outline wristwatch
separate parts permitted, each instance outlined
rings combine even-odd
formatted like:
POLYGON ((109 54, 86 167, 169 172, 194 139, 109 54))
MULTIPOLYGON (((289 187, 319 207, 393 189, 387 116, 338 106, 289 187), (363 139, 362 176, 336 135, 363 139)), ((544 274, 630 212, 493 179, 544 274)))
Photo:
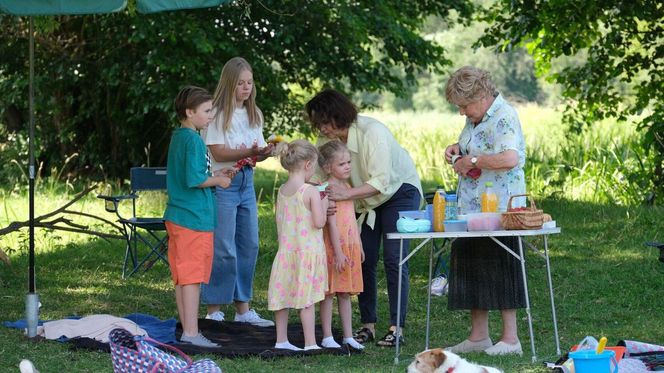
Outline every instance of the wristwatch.
POLYGON ((470 163, 474 166, 478 165, 477 164, 478 158, 474 156, 473 156, 470 161, 472 162, 470 163))

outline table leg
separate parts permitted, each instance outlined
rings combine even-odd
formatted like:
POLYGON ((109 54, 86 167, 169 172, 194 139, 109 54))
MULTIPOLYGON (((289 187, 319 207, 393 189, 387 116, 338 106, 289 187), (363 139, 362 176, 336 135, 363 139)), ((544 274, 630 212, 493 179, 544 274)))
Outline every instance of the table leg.
POLYGON ((524 288, 526 304, 526 309, 528 320, 531 347, 532 355, 532 360, 533 364, 537 360, 536 355, 532 322, 531 307, 530 309, 529 295, 527 281, 527 277, 525 263, 525 254, 524 256, 522 237, 518 237, 519 255, 522 269, 522 273, 524 284, 524 288))
POLYGON ((559 357, 561 354, 559 342, 559 338, 557 324, 556 309, 554 300, 553 289, 551 274, 550 264, 548 252, 548 242, 546 234, 543 238, 544 240, 544 247, 546 266, 548 281, 550 296, 552 315, 553 322, 554 328, 554 335, 556 346, 556 352, 559 357))
POLYGON ((396 326, 396 330, 395 334, 396 338, 395 354, 394 363, 396 366, 399 362, 400 343, 400 313, 401 309, 402 285, 402 275, 403 261, 401 260, 403 256, 403 239, 400 239, 400 253, 399 260, 398 281, 397 304, 396 326))
POLYGON ((427 305, 426 328, 425 350, 429 350, 429 346, 430 318, 431 296, 432 277, 433 267, 433 258, 434 250, 433 239, 430 241, 432 242, 431 247, 430 255, 428 283, 428 294, 427 305))

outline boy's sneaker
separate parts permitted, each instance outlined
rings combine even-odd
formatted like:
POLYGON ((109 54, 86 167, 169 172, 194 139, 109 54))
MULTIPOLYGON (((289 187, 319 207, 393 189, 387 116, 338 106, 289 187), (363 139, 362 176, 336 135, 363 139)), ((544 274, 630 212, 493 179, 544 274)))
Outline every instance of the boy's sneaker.
POLYGON ((208 319, 217 321, 221 322, 224 321, 224 313, 220 311, 216 311, 211 314, 207 314, 205 318, 208 319))
POLYGON ((190 344, 201 347, 220 347, 220 345, 216 343, 212 342, 204 336, 199 332, 197 335, 192 337, 188 336, 182 335, 179 342, 190 344))
POLYGON ((431 283, 431 294, 437 296, 441 296, 446 294, 448 289, 448 282, 445 276, 439 276, 435 278, 434 278, 431 283))
POLYGON ((254 309, 250 309, 247 313, 241 314, 236 313, 234 320, 236 322, 240 322, 249 323, 255 326, 264 327, 270 327, 275 325, 273 321, 261 318, 255 311, 254 309))

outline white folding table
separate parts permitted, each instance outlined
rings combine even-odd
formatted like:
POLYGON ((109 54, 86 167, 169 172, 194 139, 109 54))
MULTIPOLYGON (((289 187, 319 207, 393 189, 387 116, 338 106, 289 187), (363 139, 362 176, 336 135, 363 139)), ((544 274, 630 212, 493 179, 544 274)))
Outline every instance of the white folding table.
MULTIPOLYGON (((427 242, 431 241, 431 247, 429 264, 427 312, 426 321, 426 338, 425 349, 429 349, 430 310, 431 302, 431 285, 434 251, 433 238, 448 238, 451 242, 458 238, 490 237, 511 255, 518 259, 521 263, 528 321, 531 348, 532 352, 532 362, 537 362, 528 289, 523 242, 545 260, 550 298, 556 348, 557 355, 561 354, 560 349, 555 306, 548 250, 548 235, 561 233, 560 228, 551 228, 549 229, 527 230, 474 231, 470 232, 437 232, 415 233, 387 233, 387 239, 400 239, 400 255, 403 259, 399 263, 397 315, 400 315, 401 307, 401 277, 404 264, 424 246, 427 242), (497 237, 517 237, 519 250, 518 254, 498 240, 497 237), (403 241, 411 239, 424 239, 410 252, 407 257, 403 258, 403 241), (543 236, 543 250, 539 249, 523 238, 533 236, 543 236)), ((399 340, 400 326, 400 317, 397 316, 396 335, 396 350, 394 363, 398 365, 400 350, 399 340)))

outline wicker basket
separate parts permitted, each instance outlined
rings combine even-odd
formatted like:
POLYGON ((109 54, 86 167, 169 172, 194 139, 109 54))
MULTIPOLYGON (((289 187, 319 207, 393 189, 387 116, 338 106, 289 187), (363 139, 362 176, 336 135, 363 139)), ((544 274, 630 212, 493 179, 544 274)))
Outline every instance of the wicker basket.
POLYGON ((537 209, 535 202, 529 194, 518 194, 510 197, 507 204, 508 212, 503 213, 501 216, 501 222, 504 229, 509 230, 524 230, 541 229, 544 222, 552 220, 551 219, 550 215, 543 213, 543 210, 537 209), (527 210, 510 212, 509 210, 512 208, 512 199, 516 197, 528 197, 529 202, 529 206, 527 210))

